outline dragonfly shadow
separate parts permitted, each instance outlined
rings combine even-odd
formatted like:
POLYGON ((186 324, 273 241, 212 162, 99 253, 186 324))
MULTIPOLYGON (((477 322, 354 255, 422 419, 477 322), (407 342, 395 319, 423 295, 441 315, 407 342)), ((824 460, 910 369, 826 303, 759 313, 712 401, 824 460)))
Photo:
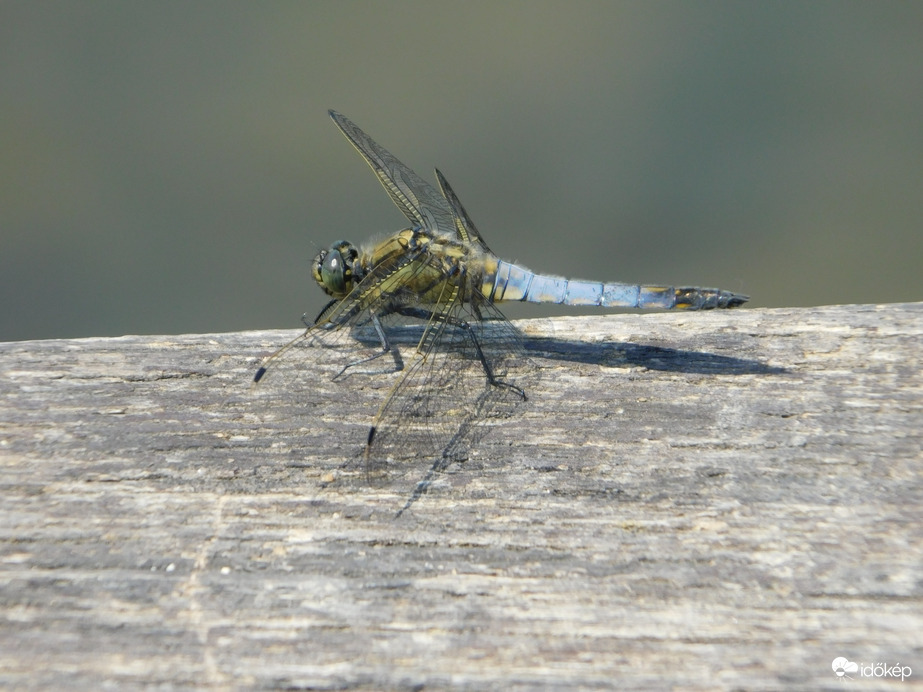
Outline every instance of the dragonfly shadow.
POLYGON ((552 338, 533 338, 523 340, 529 357, 611 367, 639 366, 652 370, 687 373, 740 375, 747 374, 781 374, 787 372, 785 368, 770 366, 755 360, 726 356, 705 352, 676 349, 624 342, 593 343, 552 338))
MULTIPOLYGON (((540 373, 529 366, 529 362, 539 359, 612 367, 638 366, 655 371, 720 375, 783 374, 787 370, 754 360, 703 352, 624 342, 593 343, 580 340, 566 340, 555 338, 530 338, 520 335, 520 355, 524 357, 514 381, 522 384, 528 397, 534 377, 540 377, 540 373)), ((484 381, 481 392, 464 416, 457 418, 455 432, 435 454, 429 457, 428 467, 405 494, 406 502, 394 518, 400 517, 425 495, 451 464, 466 461, 467 453, 491 428, 485 422, 512 418, 527 401, 509 389, 489 385, 484 381)), ((393 340, 403 346, 416 343, 418 332, 410 327, 393 340)))
POLYGON ((486 422, 512 418, 517 411, 526 404, 527 399, 514 389, 503 385, 486 385, 471 411, 461 422, 456 432, 441 451, 441 455, 435 458, 423 477, 415 484, 404 505, 394 517, 398 518, 428 492, 430 487, 451 464, 467 461, 469 449, 479 441, 490 429, 486 422))

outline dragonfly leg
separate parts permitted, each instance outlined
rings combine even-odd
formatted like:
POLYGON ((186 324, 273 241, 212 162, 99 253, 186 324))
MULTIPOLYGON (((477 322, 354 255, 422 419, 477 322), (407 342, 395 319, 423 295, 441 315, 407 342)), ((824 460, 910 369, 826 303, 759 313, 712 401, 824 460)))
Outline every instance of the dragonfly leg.
POLYGON ((308 314, 304 313, 301 320, 306 327, 310 328, 318 325, 327 319, 327 315, 341 302, 335 299, 328 302, 313 321, 308 321, 308 314))
POLYGON ((486 375, 489 383, 495 386, 507 388, 516 393, 525 401, 527 398, 525 392, 519 387, 511 383, 496 378, 491 368, 482 351, 478 338, 467 322, 455 320, 450 322, 465 330, 471 339, 486 375))
POLYGON ((369 357, 348 363, 331 379, 335 380, 341 376, 350 368, 373 361, 389 353, 392 355, 395 363, 395 371, 401 371, 404 367, 403 361, 397 349, 393 349, 378 316, 370 312, 371 321, 380 341, 381 351, 369 357))
POLYGON ((480 362, 483 368, 489 384, 494 386, 507 388, 517 393, 524 400, 528 399, 525 393, 519 386, 506 382, 496 377, 484 354, 477 336, 468 322, 449 316, 444 315, 420 308, 404 307, 396 310, 399 314, 427 321, 434 319, 462 329, 471 341, 480 362))

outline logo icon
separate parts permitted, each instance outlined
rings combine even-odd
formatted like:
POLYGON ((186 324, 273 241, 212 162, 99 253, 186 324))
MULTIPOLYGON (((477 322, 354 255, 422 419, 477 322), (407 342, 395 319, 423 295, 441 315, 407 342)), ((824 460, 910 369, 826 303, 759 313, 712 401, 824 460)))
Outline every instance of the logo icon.
POLYGON ((833 660, 832 665, 833 672, 840 678, 845 677, 852 679, 849 674, 858 672, 859 665, 843 657, 838 657, 833 660))

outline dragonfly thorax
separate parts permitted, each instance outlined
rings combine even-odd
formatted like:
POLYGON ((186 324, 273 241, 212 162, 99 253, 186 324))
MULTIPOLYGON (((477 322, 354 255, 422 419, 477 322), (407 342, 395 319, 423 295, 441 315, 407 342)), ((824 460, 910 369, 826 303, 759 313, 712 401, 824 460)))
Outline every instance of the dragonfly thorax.
POLYGON ((347 241, 336 241, 329 249, 321 250, 315 258, 313 266, 313 276, 322 289, 328 294, 335 298, 342 299, 351 292, 356 282, 361 280, 356 261, 359 255, 357 248, 347 241))

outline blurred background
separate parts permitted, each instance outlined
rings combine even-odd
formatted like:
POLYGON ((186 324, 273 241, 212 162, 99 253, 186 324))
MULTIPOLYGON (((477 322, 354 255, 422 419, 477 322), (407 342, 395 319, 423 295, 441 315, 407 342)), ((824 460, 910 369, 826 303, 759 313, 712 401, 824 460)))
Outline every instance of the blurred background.
MULTIPOLYGON (((308 274, 315 251, 339 238, 362 241, 404 228, 404 220, 325 112, 335 107, 429 181, 435 165, 444 172, 494 251, 536 270, 579 278, 717 286, 751 295, 753 307, 919 301, 923 292, 923 4, 891 2, 742 3, 738 2, 431 2, 134 2, 4 1, 0 15, 0 340, 298 327, 303 311, 313 315, 326 301, 308 274)), ((503 307, 511 318, 562 312, 531 306, 503 307)))

